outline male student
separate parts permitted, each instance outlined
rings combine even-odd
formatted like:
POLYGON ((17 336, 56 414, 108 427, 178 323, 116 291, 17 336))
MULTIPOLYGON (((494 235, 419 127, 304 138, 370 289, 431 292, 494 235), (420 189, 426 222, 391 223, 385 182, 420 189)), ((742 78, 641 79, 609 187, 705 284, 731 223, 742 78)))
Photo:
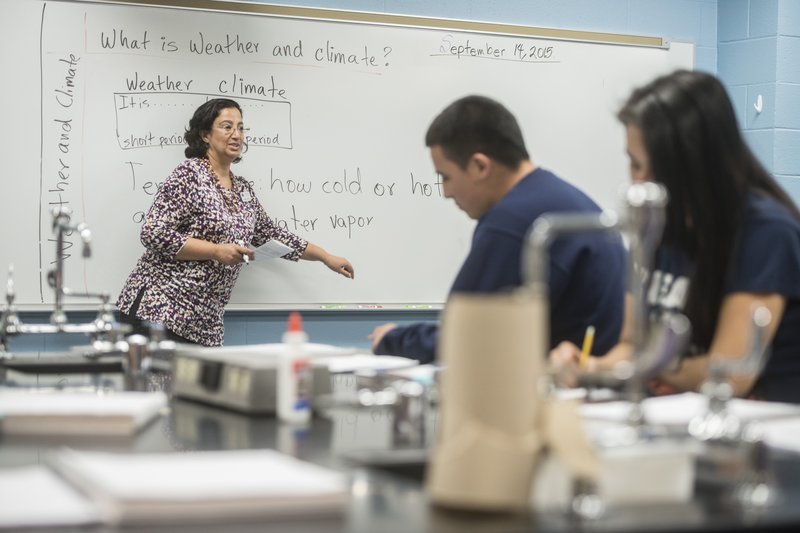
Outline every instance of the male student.
MULTIPOLYGON (((426 140, 436 171, 440 175, 445 198, 453 198, 458 207, 477 222, 470 251, 451 288, 451 292, 485 293, 506 291, 522 284, 521 261, 529 228, 540 215, 551 212, 597 213, 601 209, 580 190, 532 162, 525 147, 521 130, 514 116, 500 103, 483 96, 467 96, 452 103, 435 118, 427 131, 426 140)), ((625 251, 619 239, 587 233, 556 239, 550 247, 550 348, 566 339, 579 345, 589 325, 595 326, 595 352, 603 354, 619 340, 624 305, 625 251)), ((374 353, 407 356, 426 364, 435 360, 438 335, 438 324, 417 323, 403 327, 387 323, 374 329, 371 336, 374 353)))

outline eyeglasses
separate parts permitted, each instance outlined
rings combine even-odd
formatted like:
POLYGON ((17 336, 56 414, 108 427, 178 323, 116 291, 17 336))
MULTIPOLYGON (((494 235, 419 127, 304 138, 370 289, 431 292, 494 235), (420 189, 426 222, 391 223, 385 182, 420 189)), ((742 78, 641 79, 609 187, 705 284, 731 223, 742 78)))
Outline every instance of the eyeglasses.
POLYGON ((245 132, 248 131, 242 124, 236 128, 231 124, 227 123, 224 123, 215 127, 222 131, 229 136, 233 134, 234 130, 238 131, 239 134, 244 135, 245 132))

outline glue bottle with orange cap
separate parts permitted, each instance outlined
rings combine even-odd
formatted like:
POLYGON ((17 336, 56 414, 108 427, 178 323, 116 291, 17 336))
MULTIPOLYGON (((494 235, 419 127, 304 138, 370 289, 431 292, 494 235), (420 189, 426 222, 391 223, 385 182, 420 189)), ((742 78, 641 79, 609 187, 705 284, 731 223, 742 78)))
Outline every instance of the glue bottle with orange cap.
POLYGON ((309 421, 311 416, 312 371, 310 360, 307 354, 306 345, 308 338, 303 329, 301 315, 294 310, 289 316, 287 331, 283 335, 283 349, 279 357, 277 377, 277 413, 280 420, 290 423, 305 423, 309 421))

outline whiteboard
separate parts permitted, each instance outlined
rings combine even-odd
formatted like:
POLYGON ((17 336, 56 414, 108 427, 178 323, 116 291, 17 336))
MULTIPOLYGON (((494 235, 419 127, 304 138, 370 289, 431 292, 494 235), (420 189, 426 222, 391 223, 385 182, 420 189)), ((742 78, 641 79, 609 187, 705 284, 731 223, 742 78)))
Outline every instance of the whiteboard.
POLYGON ((604 207, 615 208, 627 171, 622 129, 613 115, 631 89, 658 74, 693 65, 694 45, 674 42, 669 47, 633 46, 505 34, 492 25, 443 21, 418 25, 369 23, 313 18, 84 2, 14 0, 4 3, 0 34, 3 71, 10 75, 2 86, 5 119, 0 135, 5 171, 2 176, 0 269, 13 263, 18 304, 35 308, 54 301, 46 279, 56 257, 49 208, 57 203, 72 208, 74 222, 87 222, 92 232, 92 258, 82 259, 77 236, 68 236, 65 248, 65 285, 77 291, 117 293, 143 250, 139 240, 140 223, 159 185, 183 159, 183 133, 195 108, 209 97, 235 98, 242 106, 250 147, 235 172, 253 182, 261 203, 277 221, 303 237, 353 261, 356 280, 336 276, 319 263, 276 261, 244 268, 230 303, 233 308, 347 307, 441 305, 469 247, 474 222, 442 195, 423 137, 433 117, 457 97, 482 93, 503 102, 518 117, 533 160, 579 186, 604 207))

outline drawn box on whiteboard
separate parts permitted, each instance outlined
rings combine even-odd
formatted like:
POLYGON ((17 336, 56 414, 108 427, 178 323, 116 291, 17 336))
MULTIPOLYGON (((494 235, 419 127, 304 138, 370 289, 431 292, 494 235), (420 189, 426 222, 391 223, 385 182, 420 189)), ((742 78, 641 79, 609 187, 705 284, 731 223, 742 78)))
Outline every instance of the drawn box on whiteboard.
MULTIPOLYGON (((125 93, 114 93, 116 130, 119 146, 124 150, 153 147, 160 148, 171 146, 185 146, 184 134, 189 121, 195 109, 209 99, 228 96, 200 93, 149 92, 129 92, 125 93)), ((245 138, 249 149, 266 147, 275 148, 292 149, 291 102, 237 97, 233 99, 242 107, 246 127, 245 138)))

